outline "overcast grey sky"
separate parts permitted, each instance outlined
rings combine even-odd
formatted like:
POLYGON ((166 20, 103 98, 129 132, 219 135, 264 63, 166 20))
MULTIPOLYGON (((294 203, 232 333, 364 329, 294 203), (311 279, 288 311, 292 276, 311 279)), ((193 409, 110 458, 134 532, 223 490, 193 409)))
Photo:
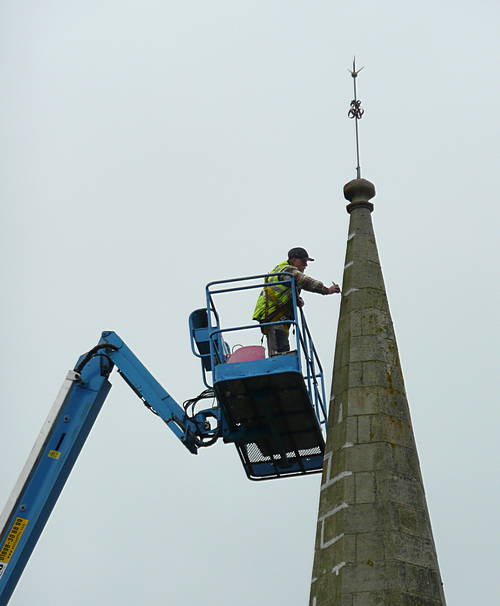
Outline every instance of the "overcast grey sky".
MULTIPOLYGON (((357 89, 366 111, 361 123, 362 171, 377 187, 373 218, 399 347, 445 590, 449 605, 493 604, 498 566, 497 411, 498 293, 498 195, 495 188, 498 154, 498 3, 493 1, 337 2, 319 0, 51 1, 3 0, 0 5, 0 160, 2 315, 0 509, 6 501, 65 375, 79 355, 97 343, 101 330, 116 330, 178 402, 203 390, 198 362, 189 351, 187 316, 202 303, 206 281, 269 271, 291 246, 304 245, 316 259, 308 273, 327 282, 341 281, 348 222, 341 186, 355 176, 353 124, 346 116, 353 85, 347 70, 355 53, 363 66, 357 89)), ((115 374, 114 387, 12 599, 11 606, 183 604, 306 606, 308 600, 320 476, 262 483, 247 481, 233 446, 217 445, 194 458, 142 404, 115 374)), ((339 298, 306 295, 306 312, 330 382, 339 298)), ((237 306, 230 311, 246 322, 251 310, 237 306)))

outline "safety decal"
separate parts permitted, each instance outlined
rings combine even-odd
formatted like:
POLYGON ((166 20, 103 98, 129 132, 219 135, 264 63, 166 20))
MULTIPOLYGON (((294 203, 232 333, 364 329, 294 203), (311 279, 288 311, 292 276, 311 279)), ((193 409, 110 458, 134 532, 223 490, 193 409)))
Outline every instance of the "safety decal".
POLYGON ((7 535, 3 545, 0 549, 0 567, 1 565, 0 576, 1 576, 5 570, 5 566, 9 563, 29 521, 28 519, 17 517, 14 522, 10 531, 7 535))

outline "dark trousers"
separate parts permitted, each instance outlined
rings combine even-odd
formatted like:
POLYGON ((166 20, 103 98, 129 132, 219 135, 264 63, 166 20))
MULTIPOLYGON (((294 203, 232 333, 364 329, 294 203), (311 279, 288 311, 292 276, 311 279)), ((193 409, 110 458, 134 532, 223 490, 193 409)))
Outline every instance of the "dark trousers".
POLYGON ((268 353, 269 358, 274 355, 287 352, 290 350, 289 337, 289 325, 276 325, 274 326, 266 327, 266 330, 268 353))

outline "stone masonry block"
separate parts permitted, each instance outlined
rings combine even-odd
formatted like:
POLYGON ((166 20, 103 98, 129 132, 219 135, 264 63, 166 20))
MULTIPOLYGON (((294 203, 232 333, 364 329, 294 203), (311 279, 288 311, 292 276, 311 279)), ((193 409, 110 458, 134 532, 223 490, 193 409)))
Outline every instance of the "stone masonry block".
POLYGON ((415 566, 430 568, 434 569, 437 565, 432 541, 430 539, 396 532, 385 532, 386 556, 386 560, 393 559, 400 560, 415 566))
MULTIPOLYGON (((380 335, 347 335, 344 343, 336 348, 334 371, 338 372, 343 366, 359 362, 368 362, 373 361, 384 363, 386 368, 386 372, 392 375, 396 375, 396 371, 400 365, 396 341, 380 335)), ((393 377, 392 382, 401 380, 393 377)), ((345 387, 351 387, 351 385, 345 387)))
POLYGON ((328 482, 322 484, 321 491, 320 508, 319 515, 321 516, 325 514, 342 503, 353 504, 355 501, 355 490, 354 477, 353 475, 343 476, 336 480, 337 476, 332 475, 332 479, 328 482))
POLYGON ((342 528, 341 532, 349 534, 355 534, 368 532, 372 532, 383 529, 384 525, 383 514, 379 509, 371 504, 355 504, 342 511, 343 516, 338 518, 338 528, 342 528))
POLYGON ((350 346, 348 351, 349 355, 349 362, 377 361, 385 363, 388 358, 387 343, 387 339, 382 338, 377 335, 368 335, 366 336, 352 336, 350 340, 350 346))
MULTIPOLYGON (((367 234, 362 234, 357 229, 356 235, 350 242, 350 258, 356 262, 357 261, 364 264, 368 263, 380 266, 378 254, 374 237, 367 234)), ((381 273, 380 268, 379 271, 381 273)))
POLYGON ((371 386, 388 386, 388 382, 389 376, 385 362, 375 361, 363 362, 362 377, 362 385, 371 386))
MULTIPOLYGON (((424 599, 428 599, 435 600, 438 605, 445 606, 444 598, 436 567, 428 567, 416 566, 407 562, 394 560, 387 563, 388 575, 392 580, 394 588, 398 588, 402 592, 419 596, 424 599)), ((436 606, 433 602, 432 606, 436 606)))
MULTIPOLYGON (((403 570, 396 569, 389 563, 383 566, 362 564, 345 568, 341 589, 343 595, 350 595, 353 599, 353 606, 444 606, 444 599, 433 583, 427 584, 426 579, 427 575, 425 570, 420 571, 419 578, 413 576, 412 567, 407 567, 403 570), (410 583, 415 586, 415 593, 410 593, 406 588, 408 576, 412 576, 410 583)), ((335 598, 335 594, 330 594, 330 601, 323 602, 323 606, 333 606, 339 603, 335 598)), ((321 606, 321 602, 316 605, 321 606)))
POLYGON ((370 213, 369 209, 360 208, 356 213, 352 213, 348 216, 350 217, 349 224, 348 233, 350 238, 354 234, 358 233, 363 234, 368 234, 372 237, 374 237, 374 231, 371 213, 370 213))
POLYGON ((348 316, 349 324, 349 329, 351 337, 358 336, 362 334, 362 314, 358 311, 354 311, 348 316))
POLYGON ((368 234, 374 239, 374 232, 371 212, 369 209, 361 208, 350 214, 349 229, 349 234, 355 233, 368 234))
POLYGON ((419 478, 398 474, 391 470, 382 470, 375 472, 375 478, 377 497, 378 502, 389 502, 400 503, 404 505, 412 505, 421 509, 425 508, 425 497, 423 487, 419 478))
POLYGON ((354 563, 356 558, 356 551, 357 535, 351 534, 345 534, 342 540, 343 544, 343 549, 342 558, 335 561, 338 562, 354 563))
POLYGON ((338 449, 346 430, 346 424, 344 419, 342 422, 331 425, 327 437, 327 451, 335 453, 338 449))
POLYGON ((350 363, 350 344, 352 340, 352 336, 348 334, 346 338, 341 347, 337 347, 335 357, 335 364, 337 368, 341 367, 346 366, 350 363))
POLYGON ((399 355, 398 352, 396 340, 380 336, 377 337, 378 342, 378 346, 383 353, 387 368, 388 372, 392 372, 392 369, 396 367, 400 369, 399 355))
POLYGON ((319 529, 320 537, 320 548, 324 553, 325 561, 331 562, 332 567, 339 562, 354 562, 356 557, 356 536, 344 534, 342 528, 339 533, 339 526, 342 527, 342 524, 339 525, 337 515, 330 515, 320 522, 321 526, 319 529))
POLYGON ((348 375, 347 378, 348 383, 345 387, 357 387, 364 386, 363 377, 363 362, 353 362, 348 365, 347 368, 348 375))
POLYGON ((397 388, 395 377, 390 375, 395 375, 394 370, 391 368, 389 373, 389 368, 383 360, 370 360, 372 361, 354 362, 350 362, 348 372, 349 388, 366 386, 373 387, 387 387, 390 393, 397 388))
MULTIPOLYGON (((344 390, 359 387, 386 387, 390 396, 398 392, 405 393, 404 382, 399 364, 392 365, 383 360, 370 360, 368 361, 352 361, 347 364, 334 366, 333 387, 333 392, 336 397, 344 390)), ((339 363, 338 359, 335 364, 339 363)))
POLYGON ((357 313, 361 313, 361 334, 366 335, 374 335, 389 339, 395 340, 395 335, 391 318, 387 310, 373 309, 365 309, 357 313))
POLYGON ((329 401, 328 412, 328 418, 333 419, 335 414, 335 407, 336 403, 335 398, 333 392, 331 392, 329 401))
POLYGON ((385 288, 381 268, 378 262, 367 259, 366 260, 360 261, 354 260, 353 266, 350 266, 350 277, 353 287, 358 287, 379 289, 383 291, 385 288))
MULTIPOLYGON (((345 311, 349 313, 358 310, 377 309, 390 314, 385 290, 366 287, 360 287, 360 284, 351 286, 360 289, 352 292, 342 301, 345 302, 345 311)), ((345 293, 349 290, 344 287, 345 293)))
POLYGON ((326 450, 323 461, 322 475, 321 484, 323 485, 327 480, 329 476, 331 468, 331 460, 332 454, 330 450, 326 450))
POLYGON ((343 557, 344 542, 341 529, 339 532, 337 521, 338 519, 338 514, 328 516, 318 523, 321 525, 320 531, 320 549, 325 550, 325 556, 330 562, 342 561, 343 557))
POLYGON ((400 392, 405 393, 405 388, 404 381, 400 365, 399 358, 394 365, 387 365, 386 370, 386 378, 388 387, 390 393, 400 392))
POLYGON ((346 355, 344 350, 347 348, 348 350, 348 344, 351 337, 348 333, 344 333, 344 342, 340 343, 338 339, 336 344, 334 356, 334 365, 333 370, 334 374, 340 371, 341 368, 346 365, 346 355))
POLYGON ((393 445, 399 445, 411 448, 415 448, 413 433, 411 424, 396 417, 381 414, 372 416, 371 431, 371 439, 375 441, 382 441, 387 442, 393 445))
POLYGON ((355 490, 355 495, 356 503, 371 503, 375 501, 376 495, 375 474, 372 472, 359 472, 354 474, 355 490))
POLYGON ((347 405, 348 415, 363 415, 384 413, 397 418, 404 419, 408 419, 408 407, 404 394, 397 392, 389 392, 388 386, 382 387, 362 387, 355 387, 341 393, 342 401, 347 405))
POLYGON ((348 593, 353 593, 362 588, 368 591, 384 590, 386 584, 385 577, 386 575, 384 566, 364 564, 357 564, 357 565, 343 568, 343 576, 342 591, 348 593))
POLYGON ((383 387, 377 388, 356 387, 344 392, 344 401, 346 401, 348 408, 348 414, 353 415, 363 415, 376 414, 384 411, 382 408, 387 398, 387 392, 383 387))
POLYGON ((399 529, 402 533, 422 537, 420 538, 430 539, 430 523, 427 517, 427 513, 425 508, 412 506, 413 505, 397 503, 393 505, 398 511, 399 529))
POLYGON ((366 443, 371 441, 371 423, 372 417, 369 415, 365 415, 357 417, 358 423, 358 443, 366 443))
POLYGON ((395 445, 393 448, 393 457, 394 461, 393 468, 396 473, 406 476, 417 478, 422 483, 420 468, 417 453, 414 448, 408 448, 403 446, 395 445))
MULTIPOLYGON (((333 441, 333 436, 332 436, 332 441, 327 443, 327 447, 332 449, 333 455, 332 463, 331 468, 331 478, 329 483, 336 483, 335 478, 339 477, 339 474, 345 475, 347 473, 351 475, 352 471, 346 467, 346 449, 342 449, 340 446, 340 441, 337 445, 333 441)), ((330 436, 327 438, 329 441, 330 436)))
POLYGON ((333 511, 340 510, 347 505, 354 505, 355 500, 354 483, 354 476, 347 476, 340 479, 339 481, 329 485, 323 485, 326 487, 322 489, 322 496, 319 508, 318 519, 322 518, 328 515, 333 511))
POLYGON ((335 361, 332 384, 332 392, 336 400, 341 393, 345 392, 349 386, 348 381, 348 366, 341 366, 337 364, 337 361, 335 361))
POLYGON ((384 534, 380 532, 370 532, 366 533, 358 534, 356 538, 356 562, 359 564, 363 564, 374 565, 376 562, 378 565, 382 565, 385 558, 384 543, 384 534))
MULTIPOLYGON (((327 513, 319 518, 319 531, 323 538, 320 542, 323 546, 327 543, 332 541, 335 537, 339 537, 344 534, 353 536, 359 533, 368 532, 372 531, 378 524, 377 513, 374 508, 364 504, 360 505, 350 505, 346 508, 340 510, 332 516, 327 513)), ((355 561, 355 553, 352 552, 351 560, 355 561)))
POLYGON ((344 401, 344 398, 340 396, 335 396, 335 412, 333 417, 331 418, 334 425, 338 425, 344 422, 347 416, 346 411, 347 413, 346 405, 344 401))
POLYGON ((344 444, 348 443, 355 444, 358 442, 358 432, 357 417, 348 416, 346 419, 346 435, 345 433, 346 442, 344 444))
MULTIPOLYGON (((312 579, 312 588, 318 586, 316 582, 321 576, 321 571, 322 563, 318 557, 315 557, 313 562, 312 579)), ((319 542, 316 540, 315 553, 320 554, 319 546, 319 542)))
POLYGON ((410 422, 410 411, 406 395, 403 388, 402 392, 393 388, 389 390, 387 395, 388 401, 387 412, 390 416, 394 416, 399 418, 404 419, 410 422))
POLYGON ((311 599, 310 606, 329 606, 336 601, 339 602, 340 600, 341 580, 340 576, 331 575, 331 570, 321 565, 313 569, 313 577, 315 580, 311 587, 311 599))
POLYGON ((369 444, 359 444, 351 448, 345 449, 345 468, 353 472, 373 471, 385 469, 392 464, 392 449, 387 443, 371 443, 369 444))
POLYGON ((335 467, 338 468, 338 456, 341 456, 339 452, 343 450, 346 444, 354 444, 358 441, 357 430, 357 417, 347 417, 340 423, 333 425, 327 437, 327 451, 333 452, 335 456, 335 467))
MULTIPOLYGON (((344 509, 335 515, 328 516, 322 521, 320 530, 321 536, 320 548, 325 550, 325 556, 331 562, 344 562, 344 557, 345 537, 343 525, 341 520, 344 509)), ((351 545, 351 549, 355 554, 355 545, 354 538, 352 535, 350 539, 351 545)), ((351 554, 350 562, 355 556, 351 554)))

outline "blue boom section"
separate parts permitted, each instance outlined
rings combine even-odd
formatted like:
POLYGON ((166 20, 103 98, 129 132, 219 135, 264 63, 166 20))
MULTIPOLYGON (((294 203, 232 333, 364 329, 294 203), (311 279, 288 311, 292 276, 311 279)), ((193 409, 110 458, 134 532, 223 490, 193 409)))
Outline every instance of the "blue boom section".
POLYGON ((207 423, 207 416, 219 419, 219 411, 207 410, 197 414, 195 419, 189 419, 184 411, 161 386, 119 337, 114 332, 104 332, 98 345, 80 358, 74 370, 69 372, 15 488, 0 518, 0 606, 6 605, 45 525, 111 387, 108 377, 115 365, 121 375, 148 408, 158 415, 191 452, 196 454, 198 447, 205 445, 204 440, 214 440, 214 431, 207 423))
POLYGON ((119 373, 133 390, 149 408, 163 420, 171 430, 193 454, 197 453, 196 437, 198 433, 203 432, 203 427, 198 428, 194 421, 187 418, 185 412, 158 382, 115 332, 103 332, 100 345, 111 345, 106 355, 116 366, 119 373))
POLYGON ((97 357, 88 362, 81 374, 70 371, 29 460, 5 511, 5 523, 0 535, 0 606, 6 605, 41 533, 108 393, 111 386, 107 379, 112 366, 105 358, 97 357))

